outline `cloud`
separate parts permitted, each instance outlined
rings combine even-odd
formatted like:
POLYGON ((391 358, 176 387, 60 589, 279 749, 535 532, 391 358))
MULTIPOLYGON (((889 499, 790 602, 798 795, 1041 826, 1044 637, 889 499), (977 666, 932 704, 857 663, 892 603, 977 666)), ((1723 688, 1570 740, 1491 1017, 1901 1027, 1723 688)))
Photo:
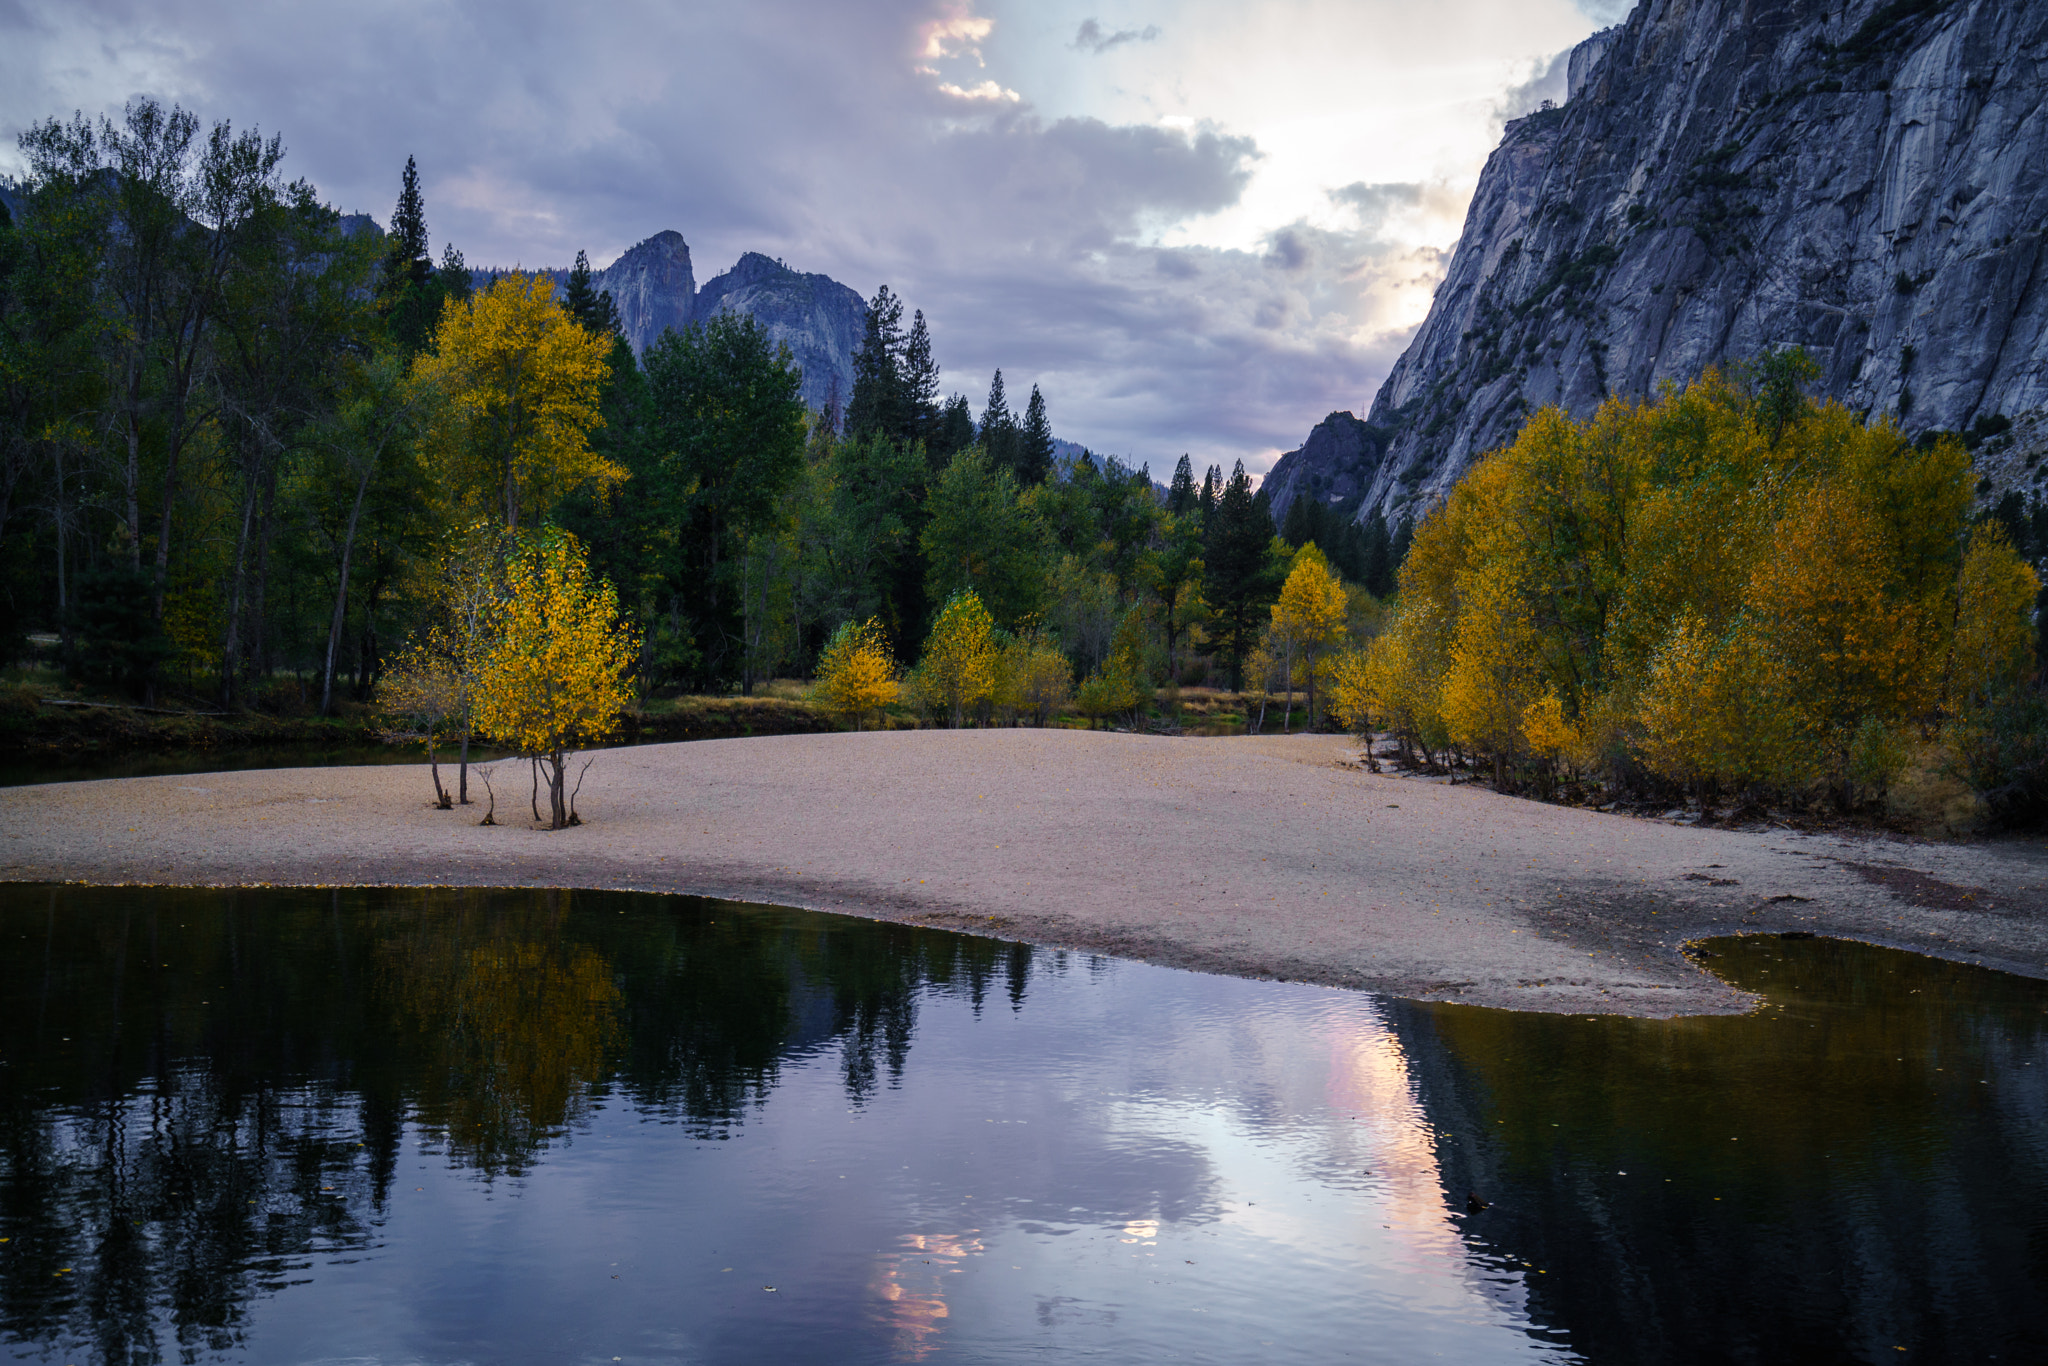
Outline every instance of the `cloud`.
POLYGON ((1155 41, 1162 31, 1157 25, 1148 25, 1142 29, 1124 29, 1111 33, 1105 32, 1098 20, 1091 17, 1082 21, 1071 47, 1097 55, 1130 43, 1155 41))
POLYGON ((1001 86, 992 80, 985 80, 970 88, 964 88, 952 83, 941 83, 937 88, 939 92, 953 98, 968 101, 1020 103, 1021 97, 1019 93, 1001 86))
POLYGON ((980 44, 988 38, 994 27, 994 21, 988 18, 973 16, 961 8, 954 8, 943 17, 922 24, 921 56, 933 60, 951 57, 970 56, 980 65, 983 61, 980 44))
MULTIPOLYGON (((1334 407, 1364 407, 1426 308, 1463 202, 1426 164, 1324 193, 1364 168, 1341 159, 1293 205, 1222 246, 1185 244, 1172 230, 1239 212, 1271 162, 1258 139, 1212 122, 1205 104, 1133 105, 1108 116, 1054 104, 1054 82, 1114 68, 1072 58, 1154 40, 1158 28, 1031 26, 1030 11, 1010 0, 779 0, 775 6, 672 5, 661 0, 615 0, 566 25, 541 0, 361 0, 356 6, 247 6, 228 0, 0 0, 0 171, 9 170, 14 133, 49 114, 113 112, 140 91, 285 137, 288 174, 309 177, 336 206, 388 219, 406 156, 418 156, 434 252, 452 240, 476 265, 565 265, 580 247, 600 266, 662 228, 683 233, 700 282, 752 249, 870 293, 885 282, 928 316, 946 388, 981 398, 997 365, 1016 394, 1041 384, 1060 435, 1167 469, 1178 455, 1259 469, 1334 407), (1038 66, 1012 60, 1030 33, 1038 66)), ((1175 8, 1175 43, 1208 33, 1216 16, 1175 8)), ((1238 74, 1235 50, 1211 56, 1238 74)))
POLYGON ((1519 118, 1540 108, 1545 100, 1559 105, 1566 101, 1568 64, 1571 50, 1567 49, 1548 58, 1536 59, 1530 79, 1509 89, 1496 104, 1496 117, 1503 121, 1519 118))

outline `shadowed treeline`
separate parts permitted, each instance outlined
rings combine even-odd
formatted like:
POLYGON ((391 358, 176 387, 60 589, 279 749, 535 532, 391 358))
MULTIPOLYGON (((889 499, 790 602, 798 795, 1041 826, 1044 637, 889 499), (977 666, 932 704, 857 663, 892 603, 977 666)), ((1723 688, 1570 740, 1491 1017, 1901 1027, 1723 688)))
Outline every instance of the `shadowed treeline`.
POLYGON ((544 1150, 614 1092, 699 1138, 721 1136, 773 1090, 784 1063, 838 1044, 849 1098, 857 1103, 903 1068, 923 991, 1023 1002, 1031 950, 988 940, 689 898, 555 891, 8 888, 0 889, 0 1207, 11 1245, 0 1259, 0 1325, 14 1342, 88 1342, 101 1360, 160 1360, 159 1324, 170 1324, 181 1355, 233 1349, 255 1299, 321 1260, 359 1255, 378 1244, 407 1127, 454 1164, 489 1178, 524 1175, 544 1150))

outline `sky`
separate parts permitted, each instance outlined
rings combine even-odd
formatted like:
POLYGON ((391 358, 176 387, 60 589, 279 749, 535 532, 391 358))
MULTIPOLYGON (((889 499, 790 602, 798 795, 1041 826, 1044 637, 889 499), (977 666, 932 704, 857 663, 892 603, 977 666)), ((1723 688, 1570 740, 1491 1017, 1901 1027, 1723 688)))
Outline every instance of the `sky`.
POLYGON ((20 171, 17 134, 47 116, 119 114, 139 94, 284 137, 289 174, 309 178, 335 207, 388 221, 406 156, 417 157, 435 254, 451 240, 473 265, 564 266, 580 248, 600 267, 655 231, 682 232, 700 284, 754 249, 870 293, 884 283, 927 316, 946 387, 981 403, 998 365, 1014 405, 1039 384, 1058 435, 1168 472, 1179 455, 1260 473, 1332 410, 1363 412, 1427 309, 1502 121, 1563 93, 1563 53, 1624 14, 1627 0, 792 0, 697 5, 625 0, 581 8, 508 0, 362 0, 350 5, 192 0, 0 0, 0 174, 20 171))

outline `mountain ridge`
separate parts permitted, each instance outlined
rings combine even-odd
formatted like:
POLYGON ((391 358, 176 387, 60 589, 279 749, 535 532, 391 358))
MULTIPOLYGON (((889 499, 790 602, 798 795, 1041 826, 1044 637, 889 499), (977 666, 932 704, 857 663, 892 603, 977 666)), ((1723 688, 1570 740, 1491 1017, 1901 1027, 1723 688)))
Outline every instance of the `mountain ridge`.
POLYGON ((1799 344, 1821 364, 1817 393, 1907 430, 1972 432, 1990 488, 2041 487, 2048 439, 2048 243, 2048 8, 1966 0, 1643 0, 1621 25, 1591 36, 1570 55, 1567 103, 1508 122, 1480 178, 1459 240, 1425 321, 1382 385, 1363 424, 1384 436, 1346 452, 1326 438, 1285 454, 1267 477, 1278 491, 1357 489, 1359 518, 1417 516, 1443 496, 1479 454, 1505 444, 1535 408, 1554 403, 1582 419, 1611 393, 1643 398, 1712 366, 1799 344))

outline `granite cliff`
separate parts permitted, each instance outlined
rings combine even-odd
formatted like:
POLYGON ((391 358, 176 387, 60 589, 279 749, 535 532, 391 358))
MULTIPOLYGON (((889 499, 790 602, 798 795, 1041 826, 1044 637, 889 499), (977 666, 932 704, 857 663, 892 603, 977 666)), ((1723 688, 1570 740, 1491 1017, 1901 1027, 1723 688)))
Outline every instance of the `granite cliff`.
POLYGON ((693 301, 692 318, 705 320, 725 310, 750 315, 766 329, 772 342, 787 345, 803 372, 802 396, 807 406, 821 411, 834 399, 842 409, 852 394, 854 358, 864 334, 866 303, 855 290, 821 274, 797 273, 774 259, 752 252, 744 254, 732 269, 708 281, 693 301))
POLYGON ((1589 38, 1570 57, 1568 102, 1510 122, 1481 176, 1462 234, 1425 322, 1375 397, 1361 441, 1339 440, 1334 415, 1268 475, 1277 492, 1318 488, 1332 503, 1356 497, 1359 516, 1417 514, 1443 495, 1477 455, 1509 441, 1527 414, 1548 403, 1584 417, 1610 393, 1645 395, 1711 365, 1796 343, 1821 364, 1819 391, 1863 413, 1893 417, 1911 434, 1937 429, 1971 433, 1992 488, 2048 488, 2048 403, 2048 243, 2048 5, 1949 0, 1643 0, 1622 25, 1589 38))
MULTIPOLYGON (((786 344, 803 371, 802 397, 808 406, 822 410, 835 391, 842 406, 852 394, 853 361, 864 331, 865 301, 856 291, 821 274, 801 274, 760 253, 745 253, 733 268, 696 288, 689 248, 680 233, 667 229, 631 247, 609 266, 592 273, 592 288, 609 292, 618 308, 623 334, 637 355, 669 329, 680 330, 725 310, 746 314, 761 324, 774 342, 786 344)), ((479 269, 471 273, 479 288, 500 272, 479 269)), ((567 269, 544 270, 561 286, 567 284, 567 269)))

